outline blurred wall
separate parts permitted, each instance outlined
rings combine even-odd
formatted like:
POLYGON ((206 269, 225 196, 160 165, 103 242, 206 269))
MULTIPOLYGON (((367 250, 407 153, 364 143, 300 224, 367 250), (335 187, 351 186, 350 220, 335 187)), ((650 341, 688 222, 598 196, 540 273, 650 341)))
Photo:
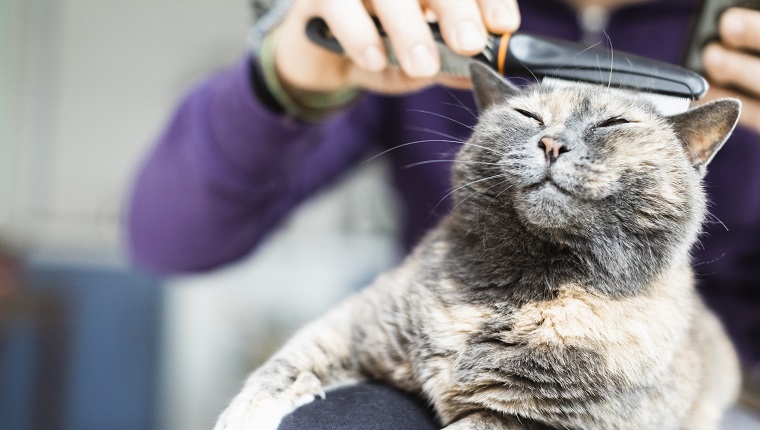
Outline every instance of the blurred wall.
POLYGON ((0 21, 2 60, 1 90, 2 94, 0 157, 0 233, 31 249, 70 249, 118 252, 122 206, 135 167, 157 134, 181 95, 205 75, 236 60, 241 54, 250 17, 245 0, 140 0, 126 1, 104 0, 3 0, 0 4, 0 21))
POLYGON ((14 152, 18 145, 18 118, 20 67, 17 66, 20 58, 21 40, 20 26, 15 24, 21 20, 22 15, 21 0, 9 0, 0 2, 0 231, 8 231, 11 211, 10 201, 12 190, 11 179, 14 174, 13 170, 14 152))

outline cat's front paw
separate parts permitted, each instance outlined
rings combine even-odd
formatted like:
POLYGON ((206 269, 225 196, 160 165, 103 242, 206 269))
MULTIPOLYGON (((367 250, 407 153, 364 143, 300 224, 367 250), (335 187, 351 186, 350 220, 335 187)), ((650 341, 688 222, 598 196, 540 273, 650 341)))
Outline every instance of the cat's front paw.
POLYGON ((284 417, 297 408, 314 400, 318 396, 324 399, 325 393, 318 378, 310 372, 300 373, 292 385, 279 393, 275 394, 264 391, 257 391, 254 387, 247 386, 236 396, 228 407, 220 416, 213 430, 276 430, 284 417))

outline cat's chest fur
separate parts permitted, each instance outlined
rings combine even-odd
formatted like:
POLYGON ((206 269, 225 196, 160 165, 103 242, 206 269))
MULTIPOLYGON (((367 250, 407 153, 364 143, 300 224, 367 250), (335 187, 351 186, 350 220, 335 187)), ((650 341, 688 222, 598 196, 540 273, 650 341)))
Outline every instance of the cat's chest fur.
POLYGON ((553 297, 520 303, 471 304, 463 299, 462 289, 467 287, 450 280, 440 280, 433 290, 420 283, 403 296, 413 312, 401 317, 405 322, 399 336, 411 356, 396 362, 394 379, 397 384, 408 387, 415 385, 430 398, 444 421, 453 420, 467 411, 484 407, 522 416, 546 416, 548 410, 555 410, 557 421, 575 422, 568 414, 583 414, 584 410, 603 405, 612 409, 618 408, 615 404, 606 404, 608 398, 620 398, 621 392, 628 392, 627 404, 649 386, 650 381, 661 380, 679 345, 683 343, 690 322, 693 297, 689 289, 691 273, 686 269, 672 272, 652 286, 647 294, 615 299, 601 296, 577 285, 562 285, 553 297), (669 327, 661 327, 664 319, 670 322, 669 327))

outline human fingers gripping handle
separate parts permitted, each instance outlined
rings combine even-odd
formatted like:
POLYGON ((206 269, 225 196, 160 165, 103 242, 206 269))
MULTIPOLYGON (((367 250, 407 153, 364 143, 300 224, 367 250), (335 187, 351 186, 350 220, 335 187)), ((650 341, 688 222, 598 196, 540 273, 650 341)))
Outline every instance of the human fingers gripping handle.
POLYGON ((744 3, 753 8, 733 7, 727 9, 721 14, 717 24, 718 40, 708 44, 703 52, 702 60, 705 74, 715 87, 709 96, 713 97, 717 94, 727 93, 740 96, 745 106, 739 123, 760 133, 760 117, 758 117, 758 106, 760 106, 760 40, 760 9, 760 1, 754 0, 744 3))
POLYGON ((343 41, 343 49, 354 64, 368 71, 378 72, 384 69, 387 61, 381 39, 368 12, 360 0, 323 0, 320 4, 320 12, 329 26, 336 39, 343 41))
POLYGON ((350 87, 364 88, 375 92, 398 94, 416 90, 437 82, 445 85, 469 83, 463 78, 439 75, 440 56, 437 46, 443 44, 445 40, 435 41, 425 19, 425 12, 431 11, 438 19, 444 20, 448 40, 461 52, 475 52, 484 42, 486 31, 497 31, 519 21, 515 0, 425 0, 421 2, 406 0, 295 0, 281 25, 274 55, 277 73, 284 87, 299 91, 331 92, 350 87), (341 47, 339 56, 322 50, 306 38, 303 30, 308 20, 315 17, 322 19, 330 29, 330 37, 341 47), (384 23, 385 32, 382 40, 371 19, 370 13, 384 23), (401 68, 385 69, 389 63, 400 64, 401 68))
MULTIPOLYGON (((319 8, 329 9, 327 4, 336 0, 323 0, 319 2, 312 0, 295 0, 289 8, 285 18, 274 30, 270 30, 265 39, 271 41, 275 73, 284 88, 292 92, 304 91, 323 92, 331 92, 338 91, 347 86, 346 68, 353 63, 348 55, 336 55, 317 47, 306 38, 303 29, 310 17, 324 15, 319 8)), ((359 0, 345 0, 346 10, 352 10, 351 3, 359 3, 359 12, 366 14, 359 0)), ((366 35, 358 37, 372 41, 374 29, 370 28, 359 32, 366 35)), ((340 17, 331 18, 337 28, 342 29, 344 20, 340 17)), ((356 55, 356 49, 352 49, 350 55, 356 55)), ((262 64, 267 61, 262 52, 262 64)))
POLYGON ((499 34, 515 32, 519 26, 520 20, 519 10, 514 0, 427 0, 426 4, 434 11, 437 16, 442 36, 447 46, 457 54, 471 56, 483 51, 487 42, 488 33, 499 34))
POLYGON ((704 57, 705 71, 712 82, 724 87, 732 87, 744 92, 748 95, 755 97, 760 97, 760 57, 756 55, 734 50, 728 49, 719 44, 715 43, 706 48, 704 57))
POLYGON ((437 16, 442 36, 446 43, 454 52, 464 55, 473 55, 485 49, 487 34, 479 6, 474 0, 427 0, 431 8, 437 16))
MULTIPOLYGON (((721 16, 718 24, 719 32, 719 41, 710 43, 704 51, 703 56, 704 69, 709 78, 714 82, 725 87, 732 87, 753 96, 760 96, 760 82, 757 78, 760 74, 760 11, 741 8, 728 8, 721 16)), ((760 0, 757 5, 760 8, 760 0)))
POLYGON ((407 76, 414 78, 428 78, 437 74, 440 66, 440 60, 438 51, 423 12, 422 5, 416 1, 402 0, 373 0, 371 4, 375 13, 383 25, 401 67, 407 76))
MULTIPOLYGON (((376 74, 386 68, 387 60, 384 48, 364 2, 360 0, 294 0, 277 29, 277 42, 274 50, 274 61, 279 79, 285 88, 297 92, 302 91, 330 93, 358 86, 350 79, 360 70, 376 74), (332 34, 345 46, 344 55, 336 55, 315 45, 307 39, 303 30, 308 20, 314 17, 319 17, 329 23, 332 34)), ((267 37, 271 37, 271 31, 267 37)))
POLYGON ((479 0, 480 8, 482 14, 488 31, 495 34, 510 33, 516 31, 520 24, 520 15, 518 6, 514 0, 479 0))
POLYGON ((736 16, 735 9, 740 8, 746 10, 752 9, 760 11, 760 0, 701 0, 692 21, 691 28, 682 63, 686 67, 700 73, 704 72, 703 54, 705 47, 714 42, 726 43, 726 36, 732 39, 725 31, 725 19, 732 15, 736 16))
MULTIPOLYGON (((466 77, 469 73, 465 56, 460 55, 447 46, 442 32, 438 23, 429 23, 429 27, 441 62, 439 69, 440 74, 435 77, 439 80, 449 77, 466 77)), ((344 53, 342 44, 333 34, 326 21, 320 18, 313 18, 307 23, 306 33, 310 40, 319 46, 339 55, 344 53)), ((373 20, 384 43, 388 58, 388 65, 399 66, 399 60, 394 48, 390 42, 388 34, 378 18, 374 17, 373 20)), ((479 51, 473 58, 489 63, 491 61, 487 58, 490 54, 479 51)), ((499 44, 501 39, 486 38, 489 44, 499 44)), ((492 47, 486 46, 486 51, 491 52, 499 49, 492 47)))
POLYGON ((312 18, 307 25, 307 33, 313 42, 335 53, 344 53, 365 70, 375 71, 388 63, 401 67, 410 78, 429 78, 439 71, 439 54, 446 51, 465 56, 473 56, 484 50, 488 37, 488 33, 499 34, 516 30, 520 21, 519 12, 515 0, 425 0, 422 5, 437 17, 438 22, 429 25, 424 20, 419 3, 402 1, 403 7, 394 7, 393 0, 386 0, 372 9, 378 13, 372 19, 378 31, 364 31, 368 17, 366 10, 357 11, 355 2, 342 9, 335 0, 326 0, 317 18, 312 18), (378 32, 383 41, 377 42, 378 32), (367 67, 373 63, 378 67, 367 67), (366 58, 375 58, 374 62, 366 58), (362 34, 371 35, 365 38, 362 34))

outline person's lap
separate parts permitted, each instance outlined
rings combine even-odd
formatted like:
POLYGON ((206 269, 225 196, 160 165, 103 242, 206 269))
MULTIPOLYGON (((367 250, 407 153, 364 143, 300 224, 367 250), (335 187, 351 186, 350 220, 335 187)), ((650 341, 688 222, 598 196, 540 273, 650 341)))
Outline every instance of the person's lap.
POLYGON ((411 395, 379 383, 366 383, 339 388, 328 392, 325 399, 319 399, 301 407, 285 418, 279 426, 279 430, 436 430, 441 428, 436 422, 432 411, 420 400, 411 395))

